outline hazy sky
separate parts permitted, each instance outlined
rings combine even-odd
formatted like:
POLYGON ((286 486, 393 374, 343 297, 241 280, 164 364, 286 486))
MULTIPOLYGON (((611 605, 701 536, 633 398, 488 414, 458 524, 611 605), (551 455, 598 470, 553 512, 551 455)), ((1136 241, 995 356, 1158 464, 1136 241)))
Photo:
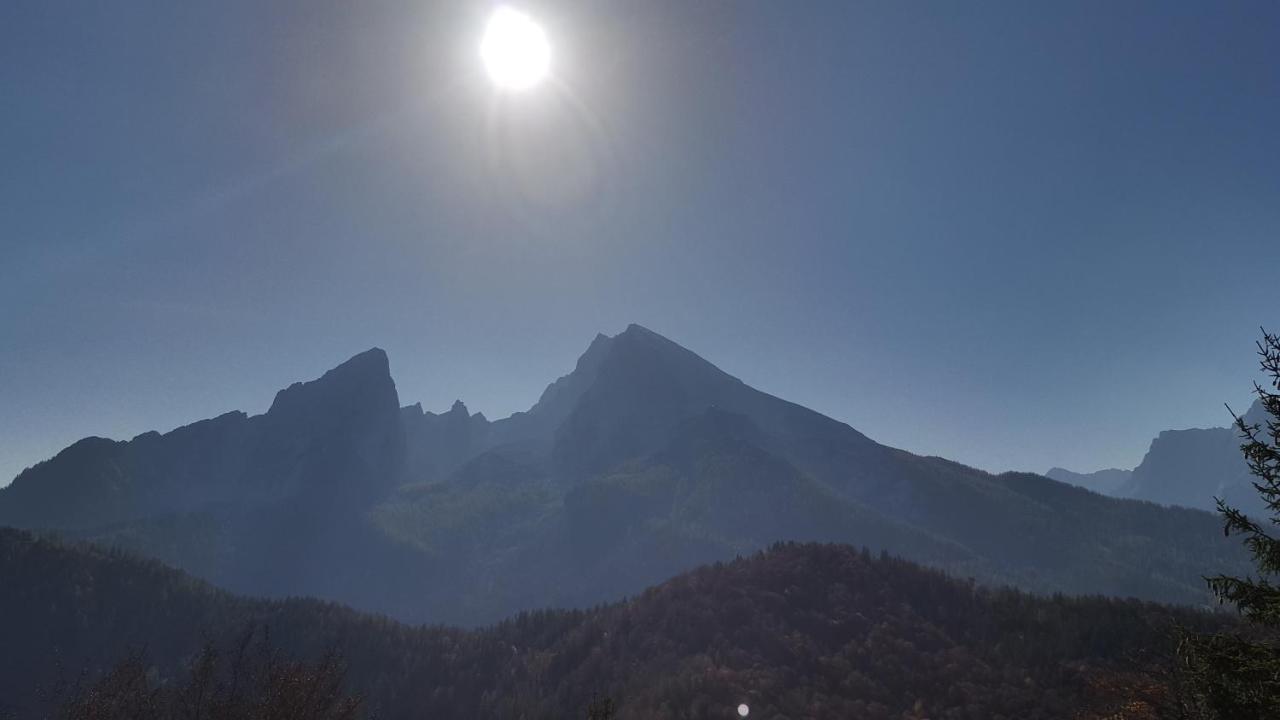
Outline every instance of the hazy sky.
POLYGON ((443 410, 457 397, 494 418, 528 407, 595 336, 637 321, 678 341, 751 384, 841 419, 882 442, 995 470, 1133 466, 1160 428, 1226 424, 1221 402, 1247 403, 1257 325, 1280 323, 1280 3, 1072 2, 729 2, 525 3, 551 34, 557 83, 516 98, 494 99, 475 51, 490 4, 330 0, 97 2, 7 0, 0 12, 0 482, 85 434, 124 438, 236 409, 263 412, 277 390, 376 344, 387 349, 403 402, 443 410))

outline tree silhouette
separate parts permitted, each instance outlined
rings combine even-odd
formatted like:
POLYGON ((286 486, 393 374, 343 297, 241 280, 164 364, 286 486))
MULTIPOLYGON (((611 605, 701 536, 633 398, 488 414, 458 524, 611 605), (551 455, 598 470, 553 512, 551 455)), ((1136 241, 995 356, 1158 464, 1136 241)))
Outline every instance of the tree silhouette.
POLYGON ((143 652, 135 652, 120 662, 97 681, 76 693, 60 710, 58 720, 358 720, 362 701, 343 692, 345 669, 336 652, 329 652, 313 663, 286 660, 271 644, 268 636, 249 629, 229 651, 220 650, 214 643, 208 641, 192 660, 184 681, 166 684, 156 680, 143 652))
POLYGON ((1274 533, 1280 522, 1280 336, 1263 330, 1257 345, 1261 368, 1267 377, 1266 386, 1255 382, 1255 392, 1268 418, 1262 423, 1251 423, 1233 412, 1242 440, 1241 449, 1270 517, 1253 518, 1217 499, 1226 535, 1240 535, 1251 554, 1259 576, 1238 578, 1222 574, 1207 579, 1208 585, 1221 602, 1234 605, 1249 623, 1239 632, 1185 637, 1179 651, 1189 690, 1184 703, 1184 716, 1243 720, 1280 717, 1280 587, 1273 581, 1280 572, 1280 540, 1274 533))

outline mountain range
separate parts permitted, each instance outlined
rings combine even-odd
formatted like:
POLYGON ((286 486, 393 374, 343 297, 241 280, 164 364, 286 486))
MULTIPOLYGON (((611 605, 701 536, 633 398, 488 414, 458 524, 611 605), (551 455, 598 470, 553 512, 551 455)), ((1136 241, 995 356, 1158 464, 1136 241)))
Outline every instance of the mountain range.
POLYGON ((442 414, 400 404, 386 354, 377 348, 356 356, 317 379, 282 389, 262 416, 230 413, 164 433, 145 433, 125 442, 89 437, 21 473, 0 495, 0 525, 46 531, 160 560, 234 592, 267 597, 314 596, 408 621, 476 626, 540 607, 587 607, 622 598, 698 565, 731 559, 782 540, 836 542, 886 551, 981 582, 1043 592, 1093 593, 1190 604, 1208 603, 1202 576, 1214 572, 1246 573, 1247 558, 1210 513, 1106 497, 1028 472, 991 474, 937 457, 924 457, 882 445, 843 423, 750 387, 697 355, 653 332, 634 324, 615 336, 596 336, 571 372, 551 383, 531 409, 493 422, 458 403, 442 414))
MULTIPOLYGON (((1265 515, 1266 509, 1253 484, 1255 478, 1250 473, 1240 450, 1241 440, 1239 430, 1235 426, 1162 431, 1152 441, 1141 463, 1132 470, 1108 469, 1090 473, 1078 473, 1055 467, 1046 472, 1047 477, 1093 490, 1113 497, 1138 499, 1165 505, 1215 510, 1217 497, 1252 516, 1265 515)), ((1260 402, 1256 400, 1244 415, 1245 423, 1265 426, 1265 411, 1260 402)))

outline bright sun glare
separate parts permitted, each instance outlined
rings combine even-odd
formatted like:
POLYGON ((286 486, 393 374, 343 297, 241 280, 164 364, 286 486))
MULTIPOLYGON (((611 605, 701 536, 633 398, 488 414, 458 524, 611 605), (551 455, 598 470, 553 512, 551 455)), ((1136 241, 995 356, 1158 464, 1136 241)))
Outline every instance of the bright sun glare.
POLYGON ((480 54, 491 81, 500 89, 515 91, 529 90, 542 82, 549 75, 551 55, 550 45, 542 28, 527 14, 509 6, 500 6, 490 15, 480 46, 480 54))

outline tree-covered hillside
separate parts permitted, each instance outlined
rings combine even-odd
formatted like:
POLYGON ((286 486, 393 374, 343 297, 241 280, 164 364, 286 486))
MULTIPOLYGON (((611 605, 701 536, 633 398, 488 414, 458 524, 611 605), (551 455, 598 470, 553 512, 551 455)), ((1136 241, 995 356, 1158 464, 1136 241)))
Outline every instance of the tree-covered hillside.
POLYGON ((143 649, 157 682, 180 675, 208 638, 221 642, 252 626, 267 627, 275 644, 298 658, 314 658, 335 647, 348 659, 350 689, 367 694, 367 711, 380 718, 581 718, 594 692, 616 699, 620 718, 729 718, 740 702, 750 705, 752 716, 770 719, 811 717, 972 719, 1085 718, 1135 700, 1128 692, 1103 692, 1158 664, 1173 622, 1206 628, 1219 622, 1211 616, 1144 603, 1096 598, 1035 597, 1013 591, 983 589, 901 560, 834 545, 781 545, 746 559, 699 568, 618 604, 587 610, 526 613, 478 632, 405 625, 312 600, 261 601, 236 597, 150 561, 4 529, 0 533, 0 638, 0 700, 17 718, 41 717, 40 690, 84 671, 89 680, 132 650, 143 649))

